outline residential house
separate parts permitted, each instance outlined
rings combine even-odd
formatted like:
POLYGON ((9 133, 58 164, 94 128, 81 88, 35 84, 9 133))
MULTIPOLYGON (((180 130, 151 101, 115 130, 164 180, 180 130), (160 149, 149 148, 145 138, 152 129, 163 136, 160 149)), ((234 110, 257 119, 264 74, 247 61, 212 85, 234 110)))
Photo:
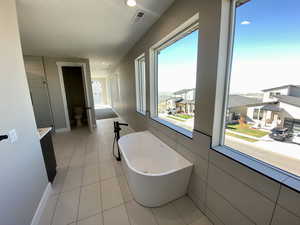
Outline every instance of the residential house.
POLYGON ((234 95, 230 95, 229 97, 228 104, 228 109, 227 113, 226 118, 227 123, 231 123, 235 122, 240 119, 241 115, 242 116, 246 117, 246 121, 249 122, 253 122, 253 120, 247 116, 248 107, 252 107, 256 106, 261 105, 262 101, 261 99, 257 98, 252 98, 241 95, 236 95, 238 94, 234 95))
POLYGON ((296 132, 300 132, 300 85, 286 85, 284 86, 276 87, 268 89, 262 90, 264 93, 263 100, 263 104, 247 108, 247 116, 251 119, 257 124, 264 128, 271 129, 275 127, 287 127, 296 132))
POLYGON ((172 112, 175 111, 175 113, 194 114, 195 106, 195 90, 194 88, 192 89, 184 89, 174 92, 172 97, 171 97, 166 100, 167 110, 172 112))

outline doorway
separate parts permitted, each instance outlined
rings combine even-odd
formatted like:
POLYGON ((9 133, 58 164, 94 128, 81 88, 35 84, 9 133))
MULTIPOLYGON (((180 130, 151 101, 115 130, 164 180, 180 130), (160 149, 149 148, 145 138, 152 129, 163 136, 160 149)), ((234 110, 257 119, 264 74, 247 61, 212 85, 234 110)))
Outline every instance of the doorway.
POLYGON ((64 84, 66 96, 67 104, 67 106, 69 117, 71 129, 74 129, 80 127, 89 125, 88 124, 87 119, 87 115, 85 111, 85 105, 86 107, 84 88, 82 76, 82 71, 81 67, 71 67, 63 66, 62 69, 64 84))
POLYGON ((91 131, 93 130, 92 121, 92 116, 91 111, 89 94, 88 89, 87 82, 86 63, 81 63, 59 62, 57 63, 63 99, 66 123, 66 129, 69 130, 74 129, 85 126, 88 126, 91 131))

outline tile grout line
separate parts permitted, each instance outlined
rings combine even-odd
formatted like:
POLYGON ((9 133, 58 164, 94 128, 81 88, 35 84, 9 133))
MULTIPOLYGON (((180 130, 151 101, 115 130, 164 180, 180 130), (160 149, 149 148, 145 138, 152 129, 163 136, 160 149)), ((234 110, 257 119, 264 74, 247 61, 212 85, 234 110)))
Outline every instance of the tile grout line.
POLYGON ((103 203, 102 190, 101 175, 100 157, 100 151, 101 151, 98 141, 97 142, 97 146, 98 158, 97 158, 99 163, 97 172, 98 172, 99 185, 100 197, 100 210, 102 225, 104 225, 104 221, 103 208, 103 203))
MULTIPOLYGON (((126 202, 122 192, 120 183, 118 177, 117 179, 120 190, 123 201, 124 209, 125 207, 125 213, 126 211, 128 221, 130 225, 133 225, 130 218, 129 211, 128 211, 126 202)), ((124 173, 122 166, 121 164, 121 168, 123 175, 124 173)), ((114 169, 116 170, 115 167, 114 169)))
MULTIPOLYGON (((211 162, 216 168, 220 170, 224 173, 241 183, 246 186, 253 191, 265 198, 272 202, 273 202, 275 201, 268 196, 263 193, 260 192, 251 186, 235 176, 231 174, 216 164, 217 163, 211 162)), ((276 199, 275 200, 276 202, 276 199)))
POLYGON ((150 208, 150 211, 157 225, 159 225, 158 219, 156 217, 152 208, 150 208))
MULTIPOLYGON (((76 220, 72 222, 75 222, 77 225, 78 218, 79 220, 80 203, 81 195, 83 187, 81 186, 80 185, 79 196, 77 209, 77 213, 76 220)), ((82 168, 81 181, 81 185, 83 184, 84 170, 84 168, 82 168)), ((88 152, 87 151, 87 142, 85 139, 84 149, 85 147, 84 152, 84 153, 88 152)), ((85 155, 85 159, 86 157, 86 153, 85 155)))
MULTIPOLYGON (((56 204, 55 205, 54 210, 51 217, 50 224, 53 225, 54 219, 56 212, 58 204, 59 201, 62 193, 61 191, 63 188, 65 181, 67 175, 69 170, 69 164, 66 169, 66 174, 63 179, 62 186, 60 192, 56 195, 58 195, 57 198, 56 204)), ((75 146, 75 144, 73 144, 73 149, 75 146)))
POLYGON ((282 186, 283 185, 280 185, 279 190, 275 203, 274 208, 273 208, 269 224, 270 225, 272 224, 275 213, 277 206, 280 195, 281 190, 282 186))
MULTIPOLYGON (((254 221, 247 215, 243 212, 237 207, 234 205, 226 198, 221 194, 214 189, 211 185, 207 184, 207 186, 210 186, 211 190, 214 192, 226 202, 233 208, 242 215, 246 218, 251 222, 254 224, 256 224, 256 222, 254 221)), ((213 210, 211 210, 207 207, 211 212, 213 210)), ((224 223, 222 220, 221 221, 224 223)))

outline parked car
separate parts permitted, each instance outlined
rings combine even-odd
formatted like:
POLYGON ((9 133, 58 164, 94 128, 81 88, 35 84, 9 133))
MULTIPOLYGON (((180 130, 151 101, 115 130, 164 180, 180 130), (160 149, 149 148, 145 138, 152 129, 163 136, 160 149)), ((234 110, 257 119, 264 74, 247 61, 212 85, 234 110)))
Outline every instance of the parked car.
POLYGON ((273 130, 272 128, 270 135, 269 133, 270 138, 271 138, 278 141, 283 141, 281 142, 287 141, 293 137, 293 135, 288 128, 274 128, 273 130))
POLYGON ((237 120, 230 120, 232 121, 228 121, 227 120, 226 125, 238 125, 239 123, 239 121, 237 120))
POLYGON ((170 109, 167 109, 167 114, 170 115, 175 115, 176 113, 176 108, 171 108, 173 109, 168 108, 170 109))

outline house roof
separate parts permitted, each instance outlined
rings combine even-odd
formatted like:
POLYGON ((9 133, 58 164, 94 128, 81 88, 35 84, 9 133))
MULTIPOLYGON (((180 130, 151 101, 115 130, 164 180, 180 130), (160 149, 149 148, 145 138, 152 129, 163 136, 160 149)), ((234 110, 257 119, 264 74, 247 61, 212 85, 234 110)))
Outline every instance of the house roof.
POLYGON ((230 95, 229 97, 228 108, 232 108, 246 106, 253 106, 262 104, 262 100, 257 98, 251 98, 240 95, 230 95))
POLYGON ((195 88, 191 88, 193 89, 184 89, 177 91, 172 94, 176 95, 180 95, 186 93, 190 91, 195 90, 195 88))
POLYGON ((300 88, 300 85, 282 85, 284 86, 275 87, 267 89, 261 90, 264 92, 275 90, 286 88, 291 87, 295 87, 300 88))
POLYGON ((178 101, 178 103, 185 104, 195 104, 195 101, 193 100, 187 100, 183 99, 182 101, 178 101))
POLYGON ((299 107, 300 107, 300 97, 289 96, 279 95, 281 96, 276 96, 276 97, 280 103, 281 102, 286 103, 292 105, 299 107))
POLYGON ((279 107, 275 104, 267 104, 265 105, 260 109, 263 110, 277 112, 281 112, 282 110, 283 109, 279 107))
POLYGON ((173 98, 175 102, 182 100, 182 98, 180 97, 170 97, 166 99, 166 101, 171 100, 173 100, 173 98))

